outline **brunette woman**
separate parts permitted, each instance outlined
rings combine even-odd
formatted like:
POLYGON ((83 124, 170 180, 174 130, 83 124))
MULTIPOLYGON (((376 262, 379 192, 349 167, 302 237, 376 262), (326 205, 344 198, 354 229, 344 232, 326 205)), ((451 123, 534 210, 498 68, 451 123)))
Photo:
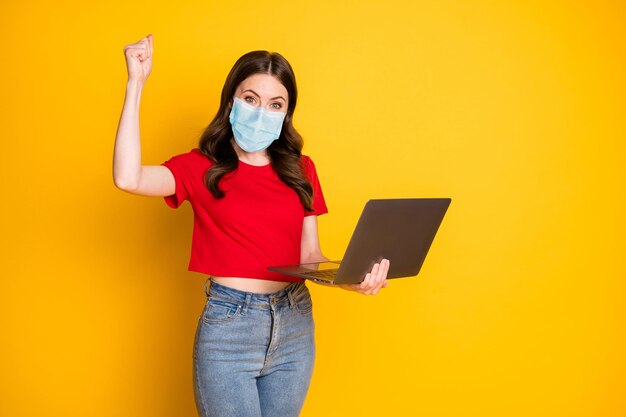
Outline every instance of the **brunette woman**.
MULTIPOLYGON (((187 199, 194 209, 194 225, 189 270, 205 274, 206 303, 198 321, 193 350, 193 371, 196 406, 201 416, 231 417, 285 417, 298 416, 308 389, 315 357, 314 327, 311 298, 305 282, 301 279, 268 271, 268 266, 329 260, 321 253, 317 225, 317 216, 328 212, 313 160, 302 153, 303 140, 291 123, 298 98, 293 69, 282 55, 265 51, 250 51, 237 60, 226 79, 217 113, 199 139, 198 147, 172 157, 159 165, 142 165, 139 129, 139 105, 141 94, 152 67, 153 37, 149 35, 124 49, 128 73, 125 99, 115 142, 113 165, 114 182, 117 187, 133 194, 163 197, 168 206, 176 208, 187 199)), ((387 286, 389 262, 385 259, 368 273, 362 283, 336 286, 370 296, 387 286)))

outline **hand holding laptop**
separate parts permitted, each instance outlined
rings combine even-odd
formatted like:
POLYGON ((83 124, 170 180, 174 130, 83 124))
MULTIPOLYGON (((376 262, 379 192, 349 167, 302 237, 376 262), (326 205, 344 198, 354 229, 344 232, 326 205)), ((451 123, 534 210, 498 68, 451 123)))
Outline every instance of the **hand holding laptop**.
POLYGON ((376 295, 381 288, 387 288, 388 284, 387 278, 387 274, 389 270, 390 261, 387 259, 383 259, 380 263, 376 263, 373 267, 370 273, 367 273, 363 281, 355 284, 338 284, 338 286, 344 289, 355 291, 364 295, 376 295))
MULTIPOLYGON (((364 295, 375 295, 383 288, 387 288, 388 286, 387 276, 389 269, 390 262, 388 259, 384 259, 379 263, 374 264, 371 271, 365 275, 365 278, 360 283, 354 283, 334 284, 320 280, 312 280, 317 284, 334 287, 338 287, 350 291, 354 291, 364 295)), ((318 262, 329 262, 326 257, 318 262)))

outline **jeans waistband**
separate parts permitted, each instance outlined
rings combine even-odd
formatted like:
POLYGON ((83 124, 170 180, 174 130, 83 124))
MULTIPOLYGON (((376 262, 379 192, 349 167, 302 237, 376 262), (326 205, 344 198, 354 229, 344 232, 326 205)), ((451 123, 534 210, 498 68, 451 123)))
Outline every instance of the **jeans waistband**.
POLYGON ((268 308, 272 305, 288 304, 293 305, 295 302, 296 296, 302 292, 307 291, 305 281, 295 282, 290 284, 281 290, 270 293, 262 293, 248 292, 240 290, 220 284, 212 280, 209 275, 205 283, 205 292, 208 297, 231 301, 240 304, 245 307, 252 306, 264 306, 268 308), (210 286, 206 286, 210 281, 210 286))

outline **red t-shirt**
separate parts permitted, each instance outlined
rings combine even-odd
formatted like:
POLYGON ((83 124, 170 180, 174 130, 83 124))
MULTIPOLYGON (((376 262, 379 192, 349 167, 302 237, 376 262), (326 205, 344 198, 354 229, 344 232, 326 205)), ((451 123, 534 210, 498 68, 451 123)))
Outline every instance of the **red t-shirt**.
POLYGON ((216 199, 206 187, 203 180, 204 174, 214 163, 196 147, 187 153, 176 155, 163 163, 175 177, 175 194, 163 198, 171 208, 177 208, 186 200, 190 201, 194 214, 194 223, 190 261, 188 270, 215 276, 244 277, 287 282, 298 282, 300 278, 268 271, 269 266, 299 263, 303 222, 305 216, 323 214, 328 212, 313 161, 303 154, 301 158, 305 172, 313 188, 313 212, 306 212, 296 192, 281 180, 271 165, 255 166, 239 161, 238 169, 223 176, 218 185, 226 193, 222 199, 216 199))

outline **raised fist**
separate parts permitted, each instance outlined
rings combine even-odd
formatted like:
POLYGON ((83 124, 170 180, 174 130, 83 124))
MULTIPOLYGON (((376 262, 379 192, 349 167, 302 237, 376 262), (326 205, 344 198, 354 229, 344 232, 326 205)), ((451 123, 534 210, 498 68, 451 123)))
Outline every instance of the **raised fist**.
POLYGON ((138 81, 144 83, 147 79, 151 71, 152 66, 153 44, 153 39, 152 34, 148 34, 147 36, 132 44, 128 44, 124 47, 124 51, 127 67, 128 77, 129 81, 138 81))

